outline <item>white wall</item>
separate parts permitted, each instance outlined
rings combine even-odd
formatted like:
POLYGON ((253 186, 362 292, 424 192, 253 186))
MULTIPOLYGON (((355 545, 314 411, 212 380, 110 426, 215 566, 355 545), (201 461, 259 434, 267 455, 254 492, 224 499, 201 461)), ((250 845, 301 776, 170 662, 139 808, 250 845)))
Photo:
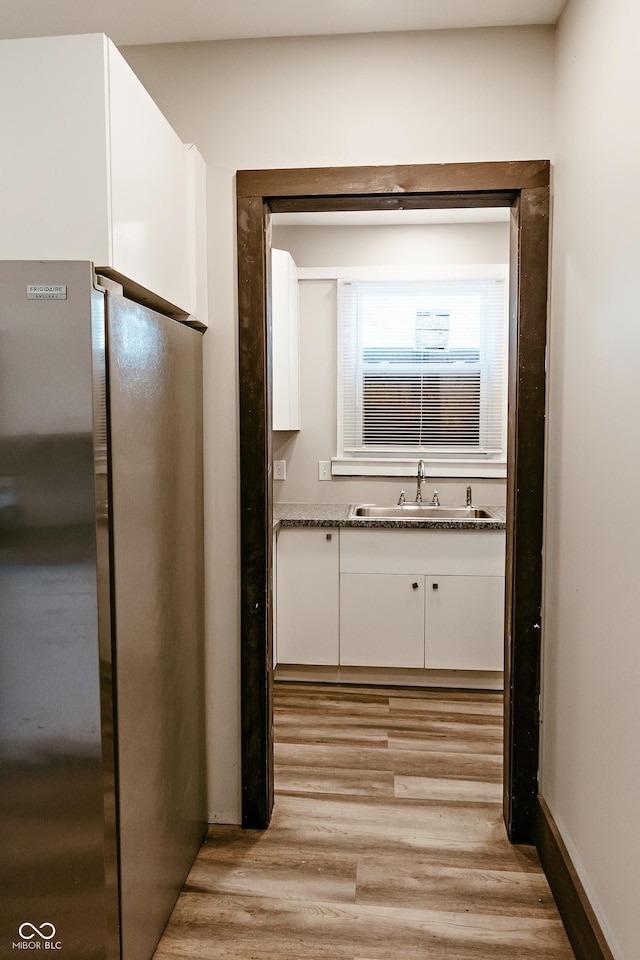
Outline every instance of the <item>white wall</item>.
POLYGON ((617 960, 636 960, 640 954, 640 856, 640 768, 638 742, 640 727, 640 634, 637 599, 640 576, 640 513, 636 508, 640 473, 638 352, 640 348, 637 283, 640 254, 640 213, 637 180, 640 158, 640 63, 636 44, 640 33, 640 8, 634 0, 570 0, 558 31, 556 137, 554 187, 547 508, 543 712, 542 789, 617 960))
POLYGON ((451 223, 412 225, 306 226, 273 225, 273 245, 290 250, 298 267, 369 266, 413 266, 424 267, 431 264, 482 263, 509 263, 509 229, 508 216, 504 221, 481 223, 451 223))
POLYGON ((205 337, 205 443, 209 774, 210 820, 237 823, 240 814, 238 588, 241 567, 238 548, 237 367, 234 174, 240 168, 475 161, 550 158, 552 141, 553 28, 539 27, 425 33, 167 45, 124 49, 124 54, 184 142, 195 142, 208 163, 211 328, 205 337))
MULTIPOLYGON (((274 499, 281 502, 396 502, 402 487, 406 490, 408 500, 414 498, 415 486, 410 479, 395 478, 357 479, 342 477, 320 482, 318 478, 318 461, 331 459, 337 452, 337 285, 335 280, 301 280, 299 285, 300 303, 300 381, 302 428, 300 432, 274 432, 273 458, 286 460, 286 480, 274 482, 274 499)), ((298 267, 391 266, 425 266, 437 264, 507 264, 509 259, 509 222, 401 226, 276 226, 273 230, 273 245, 290 251, 298 267)), ((474 502, 480 505, 504 505, 506 496, 505 481, 438 479, 427 483, 425 495, 430 497, 435 486, 444 505, 465 504, 467 482, 472 482, 474 502)))

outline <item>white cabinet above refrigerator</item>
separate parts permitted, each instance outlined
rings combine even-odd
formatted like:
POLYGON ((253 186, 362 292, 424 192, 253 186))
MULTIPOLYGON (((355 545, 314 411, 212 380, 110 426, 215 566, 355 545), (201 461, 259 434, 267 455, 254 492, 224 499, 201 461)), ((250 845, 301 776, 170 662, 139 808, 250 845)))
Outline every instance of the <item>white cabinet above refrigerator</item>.
POLYGON ((152 293, 156 304, 177 315, 183 314, 203 326, 207 323, 205 214, 205 163, 195 147, 182 142, 111 41, 101 34, 0 41, 0 70, 6 81, 0 84, 0 120, 3 130, 3 176, 0 181, 0 206, 3 211, 3 229, 0 238, 0 259, 91 260, 97 268, 123 283, 125 290, 143 301, 152 293))

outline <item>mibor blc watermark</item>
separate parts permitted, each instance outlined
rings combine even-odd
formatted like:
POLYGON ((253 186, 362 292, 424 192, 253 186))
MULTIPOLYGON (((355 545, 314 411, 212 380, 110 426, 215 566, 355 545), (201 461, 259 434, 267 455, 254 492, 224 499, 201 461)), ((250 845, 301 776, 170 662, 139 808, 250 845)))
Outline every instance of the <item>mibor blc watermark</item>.
POLYGON ((41 950, 60 950, 62 946, 61 940, 55 940, 56 934, 56 928, 51 922, 45 921, 38 926, 30 922, 23 922, 18 929, 19 940, 11 942, 13 950, 28 950, 32 951, 41 950))

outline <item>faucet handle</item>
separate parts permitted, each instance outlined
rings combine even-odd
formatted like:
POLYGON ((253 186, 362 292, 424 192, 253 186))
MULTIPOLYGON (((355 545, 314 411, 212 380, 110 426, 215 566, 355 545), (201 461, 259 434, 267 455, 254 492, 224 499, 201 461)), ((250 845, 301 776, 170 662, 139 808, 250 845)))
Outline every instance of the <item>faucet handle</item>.
POLYGON ((472 506, 472 489, 471 485, 468 485, 466 489, 466 504, 467 508, 472 506))
POLYGON ((402 489, 398 500, 397 505, 401 506, 405 503, 406 497, 404 489, 402 489))

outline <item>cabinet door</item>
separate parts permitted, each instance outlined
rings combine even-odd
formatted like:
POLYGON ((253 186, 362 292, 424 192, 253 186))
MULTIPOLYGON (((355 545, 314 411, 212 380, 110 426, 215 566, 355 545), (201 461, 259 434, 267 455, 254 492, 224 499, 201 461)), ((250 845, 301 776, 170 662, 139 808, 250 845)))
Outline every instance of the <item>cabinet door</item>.
POLYGON ((89 260, 125 285, 126 293, 153 305, 160 297, 178 313, 190 314, 206 325, 205 162, 184 145, 112 42, 100 34, 0 40, 0 58, 4 74, 13 82, 0 84, 0 109, 4 140, 12 147, 3 153, 3 175, 0 179, 0 207, 3 213, 3 229, 0 233, 0 259, 53 260, 89 260))
POLYGON ((343 574, 340 581, 340 665, 352 665, 402 667, 424 667, 424 577, 407 575, 343 574))
POLYGON ((277 599, 276 654, 278 663, 338 665, 339 557, 339 538, 337 529, 320 528, 280 529, 277 542, 277 599))
POLYGON ((0 235, 0 259, 49 260, 90 260, 101 265, 109 262, 110 246, 108 219, 110 214, 105 82, 107 39, 100 34, 6 40, 0 41, 0 60, 5 81, 0 84, 0 109, 4 144, 0 182, 0 208, 3 214, 0 235))
POLYGON ((433 669, 450 669, 499 671, 503 669, 504 599, 504 577, 440 576, 426 577, 425 667, 433 669))
POLYGON ((272 667, 275 667, 277 663, 277 629, 278 605, 277 582, 277 570, 278 566, 277 559, 277 534, 274 529, 272 541, 272 564, 271 566, 272 580, 271 584, 272 588, 272 594, 271 598, 272 606, 273 628, 272 651, 272 667))
POLYGON ((115 271, 180 308, 193 312, 197 309, 192 296, 190 262, 188 171, 186 148, 117 49, 108 44, 109 79, 109 109, 111 232, 112 249, 110 263, 98 265, 112 266, 115 271))
POLYGON ((299 342, 299 320, 297 267, 289 252, 272 248, 272 320, 273 396, 272 429, 277 430, 300 430, 299 342))

